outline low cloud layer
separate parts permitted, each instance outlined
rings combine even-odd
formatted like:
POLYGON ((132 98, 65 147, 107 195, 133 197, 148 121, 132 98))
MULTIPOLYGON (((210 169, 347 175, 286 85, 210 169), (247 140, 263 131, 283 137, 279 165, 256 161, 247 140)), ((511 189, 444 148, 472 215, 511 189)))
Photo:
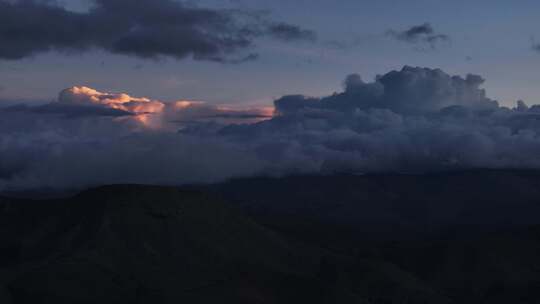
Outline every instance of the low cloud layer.
POLYGON ((275 22, 259 14, 236 10, 212 9, 189 5, 182 1, 166 0, 92 0, 93 4, 88 12, 76 12, 67 10, 54 1, 40 0, 0 0, 0 59, 20 59, 51 50, 70 52, 76 52, 99 48, 113 53, 148 58, 170 57, 181 59, 188 57, 199 60, 235 63, 256 59, 257 54, 250 52, 255 39, 263 37, 274 38, 285 41, 310 40, 315 38, 315 33, 292 24, 275 22))
POLYGON ((406 67, 380 76, 368 83, 355 74, 346 77, 343 91, 324 97, 309 97, 302 95, 285 96, 275 101, 275 114, 270 118, 271 109, 235 109, 191 101, 166 102, 120 94, 103 93, 89 88, 75 87, 63 91, 56 102, 39 107, 17 106, 2 109, 0 113, 5 118, 0 121, 0 189, 52 188, 75 188, 114 183, 142 183, 175 184, 195 182, 213 182, 233 177, 271 174, 349 172, 356 173, 386 171, 413 172, 475 168, 540 168, 540 106, 527 106, 522 100, 512 109, 500 106, 495 100, 490 99, 481 87, 484 80, 478 75, 451 76, 438 69, 406 67))

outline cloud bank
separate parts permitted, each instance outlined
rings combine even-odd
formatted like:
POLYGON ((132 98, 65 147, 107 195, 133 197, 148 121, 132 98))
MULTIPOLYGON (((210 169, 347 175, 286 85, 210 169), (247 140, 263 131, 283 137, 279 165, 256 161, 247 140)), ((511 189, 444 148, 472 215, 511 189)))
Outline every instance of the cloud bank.
POLYGON ((0 59, 14 60, 53 50, 69 52, 78 52, 98 48, 117 54, 129 55, 144 58, 172 57, 179 59, 190 57, 196 60, 202 60, 231 63, 238 63, 258 58, 255 53, 247 53, 254 45, 254 40, 263 37, 275 38, 284 41, 314 39, 315 33, 287 23, 274 22, 263 15, 245 11, 203 8, 172 0, 92 0, 93 5, 88 12, 78 12, 70 11, 59 5, 55 1, 39 0, 0 0, 0 59))
POLYGON ((388 171, 411 172, 473 168, 540 168, 540 106, 527 106, 522 100, 512 109, 500 106, 497 101, 490 99, 481 87, 484 80, 478 75, 452 76, 438 69, 406 67, 380 76, 370 82, 363 81, 356 73, 345 78, 343 91, 324 97, 310 97, 302 95, 285 96, 276 100, 274 117, 269 117, 271 109, 236 109, 191 101, 165 102, 122 94, 103 93, 89 88, 75 87, 63 91, 56 102, 39 107, 19 106, 4 108, 0 112, 5 119, 0 120, 0 189, 51 188, 75 188, 114 183, 139 183, 176 184, 196 182, 214 182, 233 177, 259 175, 284 175, 294 173, 314 173, 345 172, 358 173, 388 171))

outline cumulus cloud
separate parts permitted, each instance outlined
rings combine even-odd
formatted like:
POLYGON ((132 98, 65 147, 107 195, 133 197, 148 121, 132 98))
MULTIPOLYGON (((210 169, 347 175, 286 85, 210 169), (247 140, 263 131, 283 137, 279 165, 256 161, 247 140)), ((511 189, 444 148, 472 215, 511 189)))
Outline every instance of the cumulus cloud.
POLYGON ((213 182, 232 177, 266 174, 279 175, 299 173, 403 171, 410 172, 472 168, 540 168, 540 106, 519 101, 515 108, 502 107, 481 88, 484 80, 478 75, 452 76, 438 69, 406 67, 377 77, 372 81, 365 81, 356 73, 345 78, 343 92, 317 98, 300 95, 285 96, 275 101, 275 115, 269 119, 271 109, 235 109, 192 101, 165 102, 122 94, 103 93, 89 88, 73 88, 63 91, 55 105, 85 106, 121 111, 128 115, 105 115, 99 114, 67 117, 56 112, 25 108, 12 109, 0 122, 0 189, 12 189, 46 187, 80 187, 112 183, 145 183, 176 184, 192 182, 213 182), (161 103, 160 112, 148 112, 127 106, 133 103, 161 103), (149 126, 139 118, 149 116, 160 121, 159 127, 149 126))
POLYGON ((319 172, 330 171, 364 172, 377 171, 416 171, 473 168, 539 168, 540 137, 539 112, 521 102, 513 109, 502 107, 494 100, 486 97, 486 92, 480 87, 484 80, 479 76, 469 74, 465 77, 451 76, 438 69, 404 67, 401 71, 393 71, 377 77, 374 82, 364 82, 359 75, 353 74, 345 79, 343 92, 320 98, 307 97, 303 95, 286 96, 274 101, 277 115, 274 119, 248 126, 230 126, 220 130, 220 135, 242 144, 251 145, 261 155, 286 168, 319 172))
POLYGON ((423 44, 428 45, 432 48, 435 48, 438 44, 442 42, 446 42, 450 41, 450 37, 448 35, 439 33, 436 32, 430 23, 424 23, 424 24, 413 26, 408 29, 400 31, 393 30, 389 30, 386 34, 398 40, 409 43, 414 44, 423 44))
POLYGON ((88 87, 81 86, 83 87, 73 87, 62 91, 59 95, 58 101, 60 104, 73 105, 85 105, 89 106, 93 105, 102 106, 106 108, 115 109, 136 114, 161 113, 165 106, 162 102, 155 100, 151 100, 148 98, 141 98, 133 97, 127 94, 123 93, 116 94, 112 93, 103 93, 88 87))
POLYGON ((190 57, 196 60, 205 60, 229 63, 238 63, 256 59, 256 53, 246 53, 253 45, 256 38, 268 36, 288 41, 303 40, 313 33, 297 26, 284 23, 279 24, 253 13, 243 11, 203 8, 172 0, 92 0, 93 4, 88 12, 71 12, 53 1, 33 0, 0 0, 0 59, 21 59, 38 53, 55 50, 72 52, 100 48, 113 53, 136 56, 143 58, 172 57, 179 59, 190 57))
POLYGON ((310 98, 300 95, 283 97, 275 102, 276 109, 279 113, 286 114, 304 108, 313 108, 337 110, 344 112, 349 112, 359 109, 379 108, 392 110, 397 113, 412 114, 431 112, 446 107, 454 105, 462 105, 474 108, 489 109, 498 107, 497 102, 486 97, 485 91, 479 87, 485 82, 482 77, 475 75, 468 75, 464 78, 457 76, 451 76, 438 69, 405 67, 400 71, 393 71, 381 76, 377 76, 376 80, 371 83, 364 82, 358 74, 349 75, 344 82, 345 91, 328 97, 318 99, 310 98))
POLYGON ((57 101, 41 105, 31 106, 23 103, 11 104, 0 109, 0 113, 7 115, 12 114, 40 114, 70 119, 90 117, 114 117, 132 121, 134 126, 145 128, 175 130, 195 124, 203 124, 214 123, 221 125, 236 123, 252 123, 271 118, 274 111, 274 107, 262 107, 238 108, 221 105, 210 104, 200 101, 182 100, 166 102, 145 97, 135 97, 125 93, 106 93, 84 86, 76 86, 60 91, 57 101))
POLYGON ((265 156, 296 166, 304 165, 312 170, 365 172, 370 171, 416 171, 482 167, 495 168, 515 167, 538 168, 540 159, 537 155, 540 150, 540 126, 538 112, 520 102, 515 109, 500 107, 497 102, 486 97, 486 93, 480 87, 484 80, 475 74, 464 77, 451 76, 440 70, 406 67, 377 77, 374 82, 364 82, 359 75, 351 75, 346 78, 343 92, 320 98, 312 98, 301 95, 292 95, 276 100, 275 105, 278 116, 274 119, 250 126, 230 126, 221 131, 222 134, 240 142, 256 146, 258 151, 272 151, 265 156))
MULTIPOLYGON (((255 122, 272 117, 273 108, 267 107, 259 107, 247 109, 235 109, 227 106, 210 104, 200 101, 181 100, 170 102, 165 102, 144 97, 135 97, 131 96, 126 93, 103 93, 91 88, 82 86, 80 87, 74 87, 63 90, 59 95, 58 102, 48 105, 48 107, 57 107, 60 105, 75 105, 86 106, 88 110, 94 106, 101 109, 118 110, 122 113, 129 113, 142 122, 150 126, 149 122, 158 123, 157 127, 163 128, 167 125, 174 125, 192 123, 209 122, 209 121, 226 123, 239 122, 255 122)), ((92 112, 96 113, 95 109, 92 112)))

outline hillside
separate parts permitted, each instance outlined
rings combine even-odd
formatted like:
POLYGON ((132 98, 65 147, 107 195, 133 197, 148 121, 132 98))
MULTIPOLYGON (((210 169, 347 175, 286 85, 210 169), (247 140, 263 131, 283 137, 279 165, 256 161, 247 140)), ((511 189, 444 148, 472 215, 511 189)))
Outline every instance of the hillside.
POLYGON ((90 189, 70 198, 46 200, 0 199, 0 303, 376 303, 540 303, 540 220, 538 211, 540 175, 534 172, 514 171, 473 171, 427 175, 319 176, 300 176, 277 179, 261 178, 236 180, 217 185, 181 187, 121 185, 90 189))
POLYGON ((276 234, 204 194, 163 187, 115 186, 86 191, 70 199, 51 201, 9 201, 1 203, 0 214, 2 245, 2 280, 15 303, 167 303, 175 301, 187 301, 191 303, 209 303, 218 301, 228 303, 293 303, 297 300, 311 298, 316 301, 320 283, 312 270, 318 264, 317 253, 299 256, 304 250, 294 248, 276 234))
POLYGON ((470 170, 465 171, 412 174, 320 175, 296 176, 281 178, 254 178, 233 180, 226 183, 197 188, 216 193, 235 206, 244 210, 252 216, 277 228, 298 230, 303 224, 309 231, 322 224, 327 231, 331 226, 344 232, 348 231, 365 239, 384 240, 414 239, 430 237, 440 238, 462 233, 467 235, 492 231, 501 231, 540 224, 540 171, 524 170, 470 170))

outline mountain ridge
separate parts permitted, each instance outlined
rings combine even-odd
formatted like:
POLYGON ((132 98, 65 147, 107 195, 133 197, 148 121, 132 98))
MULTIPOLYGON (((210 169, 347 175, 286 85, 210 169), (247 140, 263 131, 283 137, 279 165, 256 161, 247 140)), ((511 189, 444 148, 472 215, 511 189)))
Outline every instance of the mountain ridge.
POLYGON ((223 184, 174 187, 163 186, 119 185, 97 187, 66 198, 47 200, 0 199, 0 299, 7 303, 173 303, 180 301, 195 303, 294 303, 309 301, 315 303, 537 303, 540 299, 540 269, 537 258, 540 254, 540 221, 535 214, 540 201, 540 174, 517 171, 489 171, 431 175, 305 176, 233 180, 223 184), (430 211, 430 206, 443 213, 449 212, 446 218, 430 211), (475 189, 476 195, 468 196, 467 189, 475 189), (530 222, 512 222, 524 218, 530 222))

